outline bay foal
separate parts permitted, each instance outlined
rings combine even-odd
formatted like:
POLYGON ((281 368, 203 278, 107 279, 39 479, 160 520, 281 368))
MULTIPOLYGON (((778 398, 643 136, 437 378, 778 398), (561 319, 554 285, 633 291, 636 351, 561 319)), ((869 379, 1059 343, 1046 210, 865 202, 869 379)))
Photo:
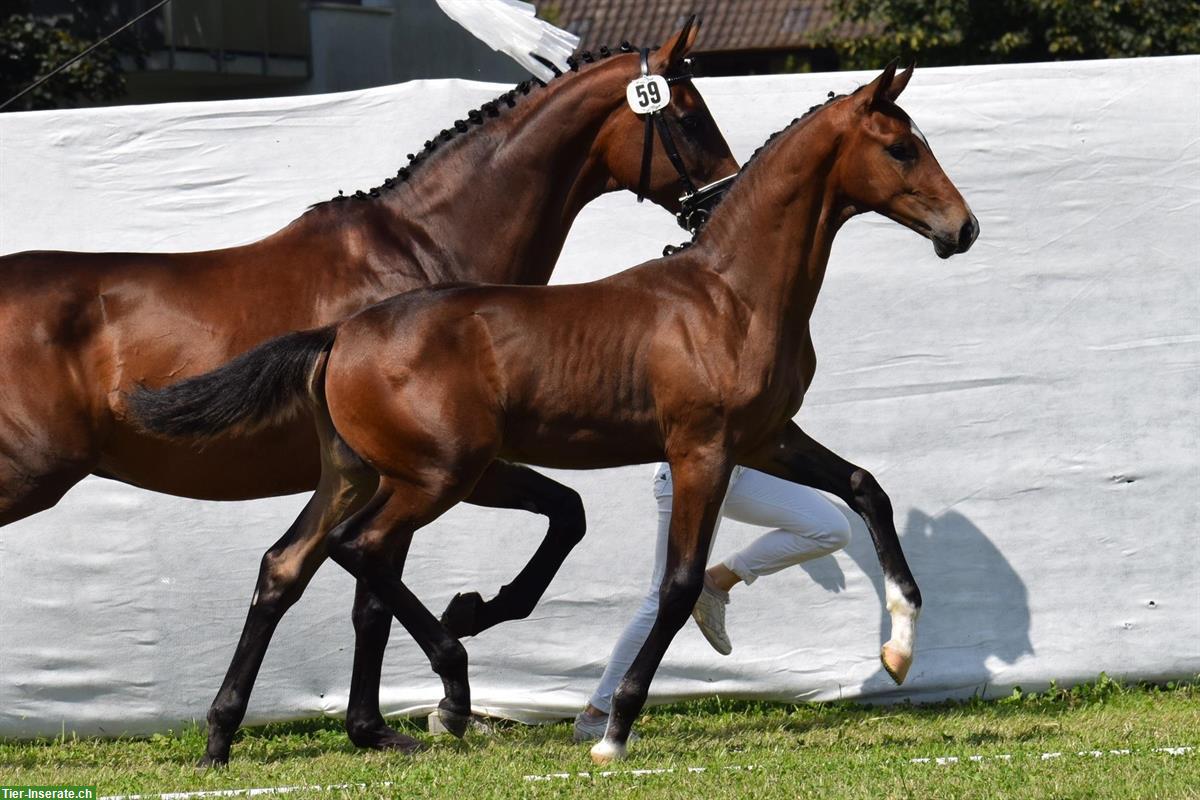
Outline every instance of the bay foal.
MULTIPOLYGON (((645 702, 651 677, 700 592, 706 552, 731 470, 735 463, 834 493, 865 519, 884 571, 893 631, 880 656, 895 680, 902 682, 911 663, 920 595, 900 547, 889 499, 871 474, 823 448, 792 423, 814 374, 815 358, 809 326, 834 237, 846 219, 875 210, 931 239, 941 258, 967 251, 978 234, 978 222, 896 100, 913 73, 896 76, 893 63, 872 83, 810 112, 770 140, 743 171, 691 248, 593 283, 554 287, 469 286, 420 290, 389 299, 336 325, 282 337, 208 375, 133 397, 131 407, 144 426, 172 436, 213 436, 231 427, 253 426, 303 408, 316 409, 326 476, 340 494, 353 493, 362 473, 382 476, 370 500, 329 533, 328 553, 337 563, 370 586, 424 649, 444 683, 443 716, 460 724, 470 709, 466 652, 453 631, 428 612, 402 581, 400 570, 414 532, 469 495, 499 459, 563 468, 596 468, 667 459, 674 483, 672 523, 658 619, 614 697, 608 730, 591 754, 600 763, 624 756, 631 725, 645 702), (214 402, 237 397, 216 414, 214 402)), ((549 581, 523 572, 517 580, 549 581)))

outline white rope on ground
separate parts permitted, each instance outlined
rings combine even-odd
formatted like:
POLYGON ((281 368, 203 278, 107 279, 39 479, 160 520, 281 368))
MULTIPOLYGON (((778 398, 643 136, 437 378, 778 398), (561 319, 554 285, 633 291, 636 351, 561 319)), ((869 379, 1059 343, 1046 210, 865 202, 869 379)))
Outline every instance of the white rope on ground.
MULTIPOLYGON (((683 773, 702 773, 708 770, 703 767, 691 767, 678 770, 671 768, 597 772, 553 773, 542 775, 524 775, 524 781, 540 781, 563 780, 575 778, 592 779, 598 777, 659 775, 672 773, 677 771, 683 773)), ((1051 760, 1071 755, 1060 752, 1048 752, 1037 754, 1000 754, 992 756, 975 755, 962 757, 956 756, 911 758, 908 763, 945 765, 961 763, 977 763, 987 761, 1012 762, 1014 758, 1022 756, 1035 757, 1043 761, 1051 760)), ((1140 751, 1126 749, 1105 751, 1099 750, 1080 751, 1072 755, 1080 757, 1099 758, 1151 753, 1160 753, 1173 756, 1185 755, 1195 751, 1196 747, 1185 746, 1181 747, 1163 747, 1140 751)), ((725 770, 760 770, 767 769, 763 765, 727 766, 725 770)))
MULTIPOLYGON (((688 767, 683 769, 667 768, 623 770, 611 770, 599 772, 553 773, 545 775, 524 775, 524 781, 544 781, 569 779, 574 777, 590 779, 595 777, 604 778, 619 776, 629 776, 640 777, 675 773, 676 772, 696 774, 708 771, 707 767, 688 767)), ((764 768, 760 765, 735 765, 723 767, 721 771, 750 771, 764 768)))
POLYGON ((112 795, 99 797, 98 800, 195 800, 200 798, 249 797, 287 794, 304 791, 320 792, 343 791, 349 789, 387 788, 393 786, 392 781, 377 783, 352 783, 321 785, 302 785, 254 788, 241 788, 218 790, 204 790, 155 794, 112 795))
MULTIPOLYGON (((319 792, 343 791, 349 789, 361 790, 394 787, 395 783, 390 781, 378 783, 350 783, 323 785, 303 785, 146 794, 100 796, 97 800, 199 800, 203 798, 250 797, 288 794, 302 791, 319 792)), ((1000 762, 1011 763, 1018 757, 1034 758, 1045 761, 1067 757, 1106 758, 1151 754, 1178 756, 1188 755, 1196 751, 1195 746, 1176 746, 1136 751, 1131 749, 1085 750, 1074 753, 1050 752, 1043 753, 930 757, 911 758, 908 763, 944 765, 963 763, 1000 762)), ((642 777, 672 774, 697 774, 711 771, 706 767, 687 767, 683 768, 648 768, 644 769, 567 772, 522 776, 525 782, 539 782, 578 779, 590 780, 623 776, 642 777)), ((720 768, 720 771, 751 771, 768 769, 763 765, 732 765, 720 768)))
MULTIPOLYGON (((995 761, 1011 762, 1015 756, 1011 754, 998 754, 993 756, 973 755, 964 757, 954 756, 911 758, 909 763, 945 765, 961 763, 995 761)), ((1047 752, 1036 754, 1039 760, 1046 761, 1067 757, 1087 757, 1092 759, 1133 755, 1135 751, 1128 749, 1113 749, 1107 750, 1091 750, 1079 751, 1073 754, 1060 752, 1047 752)), ((1185 755, 1194 751, 1195 747, 1185 746, 1183 747, 1164 747, 1147 750, 1139 753, 1161 753, 1174 756, 1185 755)))

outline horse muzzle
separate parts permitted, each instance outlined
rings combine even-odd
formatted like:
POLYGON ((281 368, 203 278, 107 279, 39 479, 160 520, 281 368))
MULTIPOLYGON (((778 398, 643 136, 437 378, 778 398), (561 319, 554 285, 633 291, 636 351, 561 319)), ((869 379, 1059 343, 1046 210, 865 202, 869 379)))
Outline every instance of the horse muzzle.
POLYGON ((968 212, 968 218, 954 235, 948 236, 932 236, 936 254, 941 258, 945 259, 955 254, 964 253, 972 246, 977 238, 980 230, 978 221, 973 213, 968 212))

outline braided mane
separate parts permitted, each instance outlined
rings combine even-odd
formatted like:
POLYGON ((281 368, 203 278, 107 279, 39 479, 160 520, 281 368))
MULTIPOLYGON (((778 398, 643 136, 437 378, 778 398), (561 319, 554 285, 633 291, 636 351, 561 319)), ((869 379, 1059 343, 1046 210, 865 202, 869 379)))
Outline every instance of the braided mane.
MULTIPOLYGON (((424 147, 415 154, 408 154, 408 164, 376 186, 366 191, 359 190, 350 195, 345 195, 341 191, 329 201, 324 201, 314 204, 310 209, 351 200, 367 200, 376 198, 409 180, 422 164, 431 159, 439 147, 483 124, 487 119, 501 116, 503 109, 515 107, 519 95, 528 95, 536 86, 542 88, 549 84, 535 78, 531 78, 519 83, 513 88, 479 107, 468 112, 465 119, 456 120, 451 127, 445 129, 424 143, 424 147)), ((615 50, 602 45, 595 54, 589 50, 567 58, 570 73, 578 72, 582 64, 590 64, 619 53, 635 52, 635 47, 627 41, 622 41, 615 50)), ((549 61, 542 61, 556 74, 551 83, 563 77, 564 73, 549 61)))
MULTIPOLYGON (((822 109, 839 99, 848 96, 847 94, 836 94, 831 90, 825 101, 812 106, 802 115, 794 119, 782 128, 771 134, 751 155, 739 170, 727 189, 719 195, 709 212, 710 217, 725 200, 750 169, 762 151, 768 147, 773 141, 796 125, 806 120, 822 109)), ((685 249, 695 243, 696 239, 704 229, 703 225, 693 232, 691 239, 678 245, 668 245, 663 252, 663 256, 668 256, 685 249)))

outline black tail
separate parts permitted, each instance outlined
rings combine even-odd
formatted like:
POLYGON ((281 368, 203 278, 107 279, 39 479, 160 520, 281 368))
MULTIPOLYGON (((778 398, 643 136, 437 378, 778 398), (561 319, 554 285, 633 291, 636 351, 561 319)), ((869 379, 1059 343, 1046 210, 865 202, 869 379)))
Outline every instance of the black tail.
POLYGON ((233 428, 250 430, 294 414, 308 397, 310 375, 318 358, 332 346, 337 328, 330 327, 291 333, 266 342, 213 371, 158 389, 139 388, 129 397, 128 408, 132 419, 144 429, 174 438, 206 439, 233 428))

